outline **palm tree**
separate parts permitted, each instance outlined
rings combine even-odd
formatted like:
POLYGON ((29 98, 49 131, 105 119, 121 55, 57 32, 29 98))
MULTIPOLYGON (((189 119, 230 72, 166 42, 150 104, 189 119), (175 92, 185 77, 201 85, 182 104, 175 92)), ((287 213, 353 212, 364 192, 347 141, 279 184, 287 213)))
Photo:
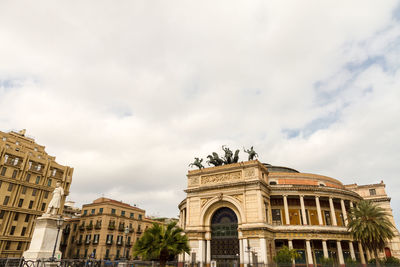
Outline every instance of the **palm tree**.
POLYGON ((366 248, 375 253, 376 265, 380 266, 378 255, 378 250, 384 249, 386 241, 391 239, 395 236, 393 231, 394 227, 392 223, 390 222, 386 213, 383 208, 379 207, 370 201, 361 200, 355 207, 350 210, 348 228, 354 239, 360 242, 364 248, 366 248))
POLYGON ((176 226, 176 222, 172 222, 165 226, 160 224, 153 223, 153 226, 149 228, 145 231, 143 235, 135 244, 133 249, 134 251, 134 256, 141 256, 145 260, 159 260, 160 264, 160 267, 164 267, 167 260, 183 252, 189 253, 190 251, 187 237, 184 233, 182 228, 176 226))

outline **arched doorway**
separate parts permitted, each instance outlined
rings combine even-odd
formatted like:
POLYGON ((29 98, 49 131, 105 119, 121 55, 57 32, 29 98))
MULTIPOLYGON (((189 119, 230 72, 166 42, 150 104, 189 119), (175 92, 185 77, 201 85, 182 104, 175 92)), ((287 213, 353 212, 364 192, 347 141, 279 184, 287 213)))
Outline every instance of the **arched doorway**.
POLYGON ((217 266, 234 266, 234 264, 239 267, 239 249, 238 230, 237 232, 238 224, 238 220, 236 215, 234 211, 226 207, 222 207, 217 210, 213 215, 211 221, 211 260, 217 261, 217 266))

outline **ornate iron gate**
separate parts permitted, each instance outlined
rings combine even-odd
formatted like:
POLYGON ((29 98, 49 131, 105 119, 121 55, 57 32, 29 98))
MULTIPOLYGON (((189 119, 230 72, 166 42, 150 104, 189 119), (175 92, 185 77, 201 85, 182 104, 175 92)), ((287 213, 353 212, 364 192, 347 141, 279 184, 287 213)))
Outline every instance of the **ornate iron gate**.
POLYGON ((211 221, 211 228, 212 232, 211 239, 211 259, 217 261, 217 266, 239 266, 239 244, 237 226, 238 228, 238 222, 236 214, 229 208, 224 207, 217 210, 214 214, 211 221))

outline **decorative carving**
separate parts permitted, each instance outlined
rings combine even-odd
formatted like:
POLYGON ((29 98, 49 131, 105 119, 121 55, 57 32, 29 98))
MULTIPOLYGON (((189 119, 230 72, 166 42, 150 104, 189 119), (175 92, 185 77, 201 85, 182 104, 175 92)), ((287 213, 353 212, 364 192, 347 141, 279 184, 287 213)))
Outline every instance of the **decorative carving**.
POLYGON ((199 183, 199 177, 191 177, 193 178, 189 178, 188 181, 188 185, 191 186, 198 185, 199 183))
POLYGON ((223 193, 221 193, 218 195, 218 199, 221 201, 223 197, 223 193))
POLYGON ((242 203, 243 201, 243 195, 241 194, 237 194, 239 195, 234 195, 233 197, 238 200, 238 201, 242 203))
POLYGON ((244 176, 249 177, 251 177, 255 175, 255 169, 253 168, 247 168, 246 170, 245 168, 244 175, 244 176))
POLYGON ((201 179, 201 183, 202 185, 207 184, 221 183, 231 181, 239 180, 243 177, 241 177, 241 172, 239 171, 237 172, 227 173, 212 175, 206 176, 202 176, 201 179))
POLYGON ((209 198, 205 198, 201 199, 201 207, 202 207, 208 202, 209 198))

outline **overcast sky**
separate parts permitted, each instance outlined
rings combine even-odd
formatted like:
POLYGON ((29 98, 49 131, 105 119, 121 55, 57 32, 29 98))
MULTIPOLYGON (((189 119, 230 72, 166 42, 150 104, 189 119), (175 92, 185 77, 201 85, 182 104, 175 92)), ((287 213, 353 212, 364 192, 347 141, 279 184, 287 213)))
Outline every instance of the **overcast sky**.
MULTIPOLYGON (((254 146, 262 162, 294 168, 302 172, 326 175, 348 183, 364 184, 386 182, 398 227, 400 223, 400 5, 400 1, 284 1, 280 0, 226 1, 5 1, 0 1, 0 130, 5 131, 27 128, 27 134, 46 147, 48 153, 57 157, 58 163, 75 167, 69 199, 80 205, 103 195, 145 208, 148 215, 177 216, 179 203, 185 196, 186 174, 194 157, 205 157, 213 151, 221 152, 221 144, 233 149, 254 146)), ((247 154, 241 153, 241 159, 245 160, 247 154)))

